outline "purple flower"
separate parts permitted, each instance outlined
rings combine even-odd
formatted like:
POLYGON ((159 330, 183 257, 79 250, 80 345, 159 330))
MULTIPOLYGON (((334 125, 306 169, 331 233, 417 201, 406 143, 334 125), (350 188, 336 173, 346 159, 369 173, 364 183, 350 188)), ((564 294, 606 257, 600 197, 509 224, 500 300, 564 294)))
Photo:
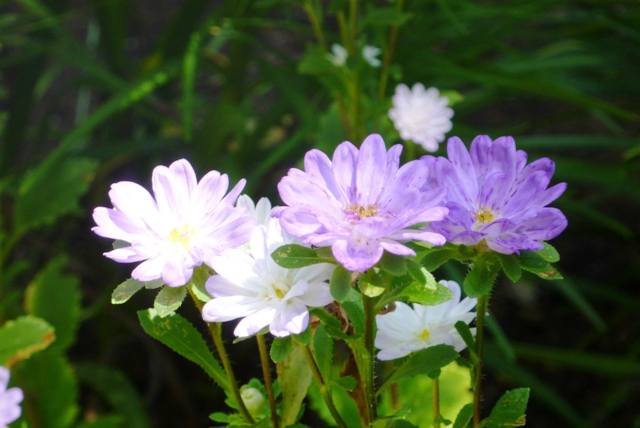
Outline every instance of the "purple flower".
POLYGON ((450 212, 443 221, 429 225, 427 229, 444 235, 449 242, 466 245, 475 245, 484 241, 489 248, 500 253, 509 254, 523 250, 538 250, 544 248, 540 242, 554 238, 566 228, 567 220, 559 209, 545 207, 560 196, 566 188, 566 183, 561 183, 547 189, 554 171, 554 162, 547 158, 543 158, 526 165, 527 157, 525 151, 517 150, 512 137, 501 137, 493 141, 487 136, 478 136, 472 141, 470 153, 458 137, 449 138, 447 149, 449 159, 425 157, 429 164, 433 165, 434 174, 427 181, 427 185, 433 185, 435 181, 443 188, 447 189, 446 204, 450 212))
POLYGON ((324 153, 313 149, 306 154, 304 163, 305 171, 293 169, 280 182, 278 187, 281 198, 288 205, 277 212, 282 226, 289 234, 304 239, 303 243, 321 247, 330 246, 336 259, 348 270, 362 272, 376 264, 380 259, 384 250, 400 256, 415 255, 413 251, 399 242, 419 240, 441 246, 445 241, 442 235, 424 230, 408 229, 416 224, 441 220, 447 214, 447 209, 437 205, 443 198, 445 191, 440 189, 424 190, 420 188, 428 176, 427 162, 422 160, 412 161, 399 168, 401 145, 395 145, 388 152, 380 135, 374 134, 366 138, 360 150, 348 141, 338 145, 331 161, 324 153))
POLYGON ((132 277, 139 281, 150 281, 161 278, 168 286, 177 287, 186 284, 192 276, 193 268, 211 260, 227 248, 234 248, 247 242, 256 223, 254 219, 244 215, 246 208, 237 208, 233 206, 246 181, 242 180, 225 197, 228 187, 228 177, 212 170, 198 182, 194 171, 188 161, 183 159, 172 163, 169 167, 159 166, 154 169, 152 180, 155 199, 141 186, 132 182, 121 182, 113 184, 109 193, 114 209, 99 207, 94 210, 93 216, 97 226, 91 229, 100 236, 123 241, 130 244, 109 252, 104 255, 120 263, 145 261, 133 270, 132 277))
POLYGON ((4 427, 19 418, 21 414, 21 409, 19 405, 23 400, 24 397, 22 389, 16 387, 7 389, 10 377, 10 373, 7 368, 0 366, 0 427, 4 427))

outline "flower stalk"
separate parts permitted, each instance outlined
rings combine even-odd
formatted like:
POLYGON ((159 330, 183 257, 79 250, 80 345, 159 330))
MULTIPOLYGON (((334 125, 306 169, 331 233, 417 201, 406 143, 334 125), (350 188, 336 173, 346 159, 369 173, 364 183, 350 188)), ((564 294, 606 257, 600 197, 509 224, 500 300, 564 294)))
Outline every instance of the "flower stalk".
POLYGON ((481 398, 482 374, 482 352, 483 348, 484 326, 485 317, 488 307, 489 295, 486 295, 479 298, 478 299, 476 321, 476 353, 479 361, 474 368, 474 378, 473 393, 474 399, 473 424, 474 428, 479 426, 481 419, 481 408, 480 404, 481 398))
POLYGON ((256 335, 260 356, 264 380, 270 407, 272 423, 274 428, 279 428, 279 424, 272 381, 270 370, 269 358, 264 335, 260 334, 256 335))
POLYGON ((433 428, 440 428, 441 424, 440 423, 441 419, 440 416, 440 408, 439 385, 439 379, 437 378, 432 380, 432 390, 433 412, 433 428))
POLYGON ((374 421, 376 418, 376 401, 374 383, 374 357, 375 323, 375 315, 373 299, 363 294, 362 296, 364 309, 365 323, 365 347, 367 351, 366 359, 365 360, 367 365, 366 372, 362 374, 365 382, 365 388, 366 400, 369 416, 369 421, 374 421))

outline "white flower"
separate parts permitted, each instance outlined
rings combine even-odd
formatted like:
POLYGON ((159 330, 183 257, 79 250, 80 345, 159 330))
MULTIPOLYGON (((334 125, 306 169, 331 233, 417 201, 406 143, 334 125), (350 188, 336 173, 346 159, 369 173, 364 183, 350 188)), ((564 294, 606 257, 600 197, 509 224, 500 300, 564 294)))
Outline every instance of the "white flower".
POLYGON ((110 258, 121 263, 144 261, 132 271, 132 278, 141 281, 149 281, 161 278, 169 286, 175 287, 185 285, 192 276, 193 268, 220 254, 224 249, 237 247, 248 241, 255 222, 253 218, 244 216, 246 209, 233 206, 245 183, 243 179, 224 197, 228 187, 228 177, 212 170, 198 183, 194 170, 187 160, 182 159, 172 163, 169 168, 160 165, 154 169, 152 180, 155 199, 141 186, 132 182, 119 182, 112 185, 109 195, 115 209, 99 207, 94 210, 93 216, 97 226, 91 229, 100 236, 123 241, 129 244, 104 254, 110 258))
POLYGON ((10 377, 10 373, 7 368, 0 366, 0 427, 5 427, 10 423, 19 418, 21 414, 21 409, 19 405, 23 400, 24 397, 22 389, 16 387, 7 389, 10 377))
POLYGON ((267 225, 271 219, 271 203, 268 198, 264 197, 259 200, 257 204, 247 195, 242 195, 238 197, 236 204, 237 207, 246 207, 247 211, 246 215, 248 215, 254 218, 258 224, 267 225))
POLYGON ((362 52, 363 57, 367 63, 369 63, 373 68, 381 66, 381 61, 377 57, 381 53, 381 49, 370 45, 365 45, 362 52))
POLYGON ((331 47, 332 54, 327 53, 326 56, 329 61, 336 67, 340 67, 345 65, 348 55, 348 51, 342 46, 338 44, 333 44, 331 47))
POLYGON ((257 225, 253 231, 250 242, 251 255, 237 249, 230 249, 223 252, 221 256, 212 258, 212 266, 217 273, 206 282, 207 291, 215 298, 205 304, 202 311, 204 321, 221 322, 242 318, 233 333, 238 337, 246 337, 257 333, 268 325, 273 336, 282 337, 303 332, 308 327, 309 317, 307 306, 318 307, 325 306, 334 300, 329 291, 329 284, 325 282, 331 277, 334 266, 330 264, 317 264, 299 269, 286 269, 278 266, 272 258, 271 253, 280 246, 293 241, 282 229, 277 219, 273 219, 266 225, 257 225))
MULTIPOLYGON (((477 303, 477 299, 466 298, 460 302, 461 293, 460 287, 455 281, 439 281, 455 294, 451 300, 436 306, 426 306, 414 304, 413 310, 409 305, 397 301, 395 310, 386 314, 376 316, 378 330, 374 345, 381 350, 376 357, 381 360, 389 360, 404 357, 412 352, 436 345, 443 344, 454 346, 457 351, 461 351, 466 346, 454 326, 456 322, 462 321, 468 324, 475 318, 476 314, 470 311, 477 303)), ((475 335, 475 327, 471 332, 475 335)))
POLYGON ((412 141, 423 146, 427 151, 434 152, 438 150, 438 143, 444 141, 445 135, 452 127, 451 119, 454 114, 453 110, 447 107, 448 97, 440 97, 438 89, 431 87, 427 91, 421 83, 416 83, 411 90, 405 84, 399 84, 392 99, 393 106, 388 113, 402 139, 412 141))

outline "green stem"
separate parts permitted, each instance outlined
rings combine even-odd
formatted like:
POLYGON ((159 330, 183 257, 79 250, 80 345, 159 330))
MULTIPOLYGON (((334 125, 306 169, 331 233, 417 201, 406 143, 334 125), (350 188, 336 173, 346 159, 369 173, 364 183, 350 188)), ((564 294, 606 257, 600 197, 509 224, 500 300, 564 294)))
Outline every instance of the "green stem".
POLYGON ((274 428, 279 428, 278 417, 276 407, 275 398, 270 370, 269 358, 264 335, 258 334, 256 337, 258 344, 260 354, 262 369, 270 407, 272 420, 274 428))
POLYGON ((488 306, 489 296, 487 295, 478 298, 476 322, 476 353, 479 360, 474 369, 474 403, 473 424, 474 428, 479 426, 481 419, 481 408, 480 404, 481 398, 482 374, 482 352, 483 348, 484 326, 485 317, 488 306))
MULTIPOLYGON (((255 422, 253 418, 248 411, 242 399, 231 363, 223 343, 221 328, 221 323, 206 323, 228 379, 232 397, 238 403, 238 409, 242 417, 248 422, 252 424, 255 422)), ((204 303, 197 298, 188 284, 187 289, 200 313, 201 314, 204 303)))
MULTIPOLYGON (((387 82, 388 82, 389 67, 394 53, 398 35, 399 29, 399 25, 393 25, 390 31, 389 37, 389 41, 384 55, 383 62, 378 90, 378 98, 383 99, 385 95, 387 82)), ((403 7, 403 0, 397 0, 396 5, 396 9, 401 11, 403 7)))
POLYGON ((366 373, 362 373, 365 384, 365 391, 370 421, 374 421, 376 418, 376 400, 374 384, 374 358, 375 318, 374 304, 373 299, 363 294, 363 301, 365 320, 365 347, 367 351, 366 360, 366 373))
POLYGON ((437 378, 432 380, 432 385, 433 407, 433 417, 434 415, 433 426, 435 428, 440 428, 440 408, 439 385, 439 379, 437 378))
POLYGON ((404 141, 404 152, 406 160, 406 162, 409 162, 415 159, 415 143, 414 143, 410 141, 404 141))
POLYGON ((320 21, 315 13, 315 9, 310 0, 306 0, 304 4, 304 9, 311 23, 313 30, 322 52, 324 53, 327 51, 326 42, 320 21))
POLYGON ((354 55, 357 50, 356 44, 357 36, 357 24, 358 4, 358 0, 350 0, 349 15, 350 23, 349 27, 350 35, 349 45, 346 47, 350 55, 354 55))
POLYGON ((330 389, 326 384, 323 379, 314 357, 308 345, 301 347, 311 369, 312 373, 326 404, 338 427, 343 428, 347 428, 346 424, 340 415, 336 408, 332 398, 330 389))

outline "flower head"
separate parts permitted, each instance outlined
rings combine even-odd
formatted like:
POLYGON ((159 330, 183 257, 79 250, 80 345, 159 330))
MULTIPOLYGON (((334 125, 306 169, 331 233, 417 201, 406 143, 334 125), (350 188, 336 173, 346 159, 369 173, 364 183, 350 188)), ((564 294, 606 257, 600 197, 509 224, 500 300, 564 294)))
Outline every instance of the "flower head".
POLYGON ((346 48, 339 44, 334 43, 331 47, 331 53, 326 54, 327 59, 335 66, 338 67, 344 66, 348 57, 348 52, 346 48))
POLYGON ((449 159, 427 157, 436 175, 431 178, 448 191, 445 201, 450 213, 444 221, 431 224, 429 229, 445 236, 449 242, 467 245, 476 245, 484 240, 489 248, 500 253, 509 254, 523 250, 538 250, 544 248, 540 242, 554 238, 566 228, 567 220, 560 210, 546 206, 560 196, 566 188, 566 183, 561 183, 547 189, 554 171, 554 162, 547 158, 543 158, 526 165, 527 157, 525 151, 516 151, 515 142, 512 137, 502 137, 493 141, 487 136, 478 136, 472 141, 470 153, 458 137, 449 138, 447 149, 449 159))
POLYGON ((254 228, 250 243, 251 255, 237 249, 230 249, 223 252, 221 256, 214 257, 211 264, 217 273, 206 282, 206 289, 214 298, 205 304, 202 311, 204 321, 220 322, 243 318, 238 324, 234 332, 237 337, 246 337, 257 333, 267 325, 274 336, 282 337, 303 332, 308 327, 309 317, 308 306, 317 307, 325 306, 334 300, 325 281, 331 277, 334 266, 326 263, 318 264, 298 269, 285 269, 276 264, 271 255, 277 248, 293 240, 283 231, 276 219, 272 219, 267 225, 259 225, 254 228))
POLYGON ((292 235, 303 239, 304 243, 321 247, 330 246, 336 259, 348 270, 362 272, 376 264, 382 256, 384 250, 397 255, 416 255, 413 251, 400 243, 413 240, 425 241, 440 246, 446 241, 441 235, 408 228, 420 223, 438 221, 448 213, 445 208, 437 206, 444 196, 444 190, 425 191, 420 189, 428 174, 427 164, 421 160, 410 162, 400 168, 399 161, 402 146, 396 145, 387 152, 384 142, 379 135, 373 134, 366 138, 360 150, 348 141, 338 145, 331 161, 324 153, 313 149, 305 155, 305 171, 291 169, 278 185, 280 196, 287 205, 276 212, 284 229, 292 235))
POLYGON ((24 397, 23 392, 20 388, 15 387, 7 389, 10 377, 10 373, 7 368, 0 366, 0 427, 5 427, 10 423, 18 419, 21 414, 21 409, 19 405, 23 400, 24 397))
POLYGON ((381 49, 375 46, 365 45, 362 51, 362 55, 365 61, 370 65, 375 68, 379 67, 381 65, 381 61, 376 57, 381 53, 381 49))
POLYGON ((451 119, 454 114, 453 110, 447 107, 448 97, 440 97, 438 89, 432 87, 426 90, 422 83, 415 83, 411 90, 405 84, 399 84, 392 99, 393 105, 388 114, 403 140, 409 140, 421 145, 428 151, 433 152, 437 151, 439 142, 444 141, 445 135, 452 127, 451 119))
MULTIPOLYGON (((425 306, 413 303, 413 307, 399 301, 395 303, 396 307, 394 311, 381 315, 376 315, 376 319, 378 330, 374 345, 381 350, 376 356, 381 360, 389 360, 404 357, 412 352, 436 345, 443 344, 454 346, 459 353, 466 345, 455 328, 455 324, 459 321, 469 324, 475 317, 475 313, 469 312, 477 303, 477 299, 466 298, 460 302, 461 294, 460 287, 456 282, 441 280, 440 283, 446 286, 453 292, 454 296, 450 301, 434 306, 425 306)), ((470 330, 475 334, 475 328, 470 330)))
POLYGON ((114 209, 99 207, 94 210, 93 216, 97 226, 91 229, 100 236, 123 241, 129 244, 106 253, 105 256, 122 263, 144 261, 132 271, 132 278, 141 281, 149 281, 162 278, 167 285, 174 287, 185 285, 192 276, 193 268, 207 262, 227 248, 234 248, 248 241, 256 220, 243 215, 246 209, 233 206, 245 183, 242 179, 225 198, 228 187, 228 177, 212 170, 198 182, 193 168, 185 159, 172 163, 169 167, 159 166, 154 169, 152 180, 155 199, 141 186, 132 182, 119 182, 112 185, 109 193, 114 209))

